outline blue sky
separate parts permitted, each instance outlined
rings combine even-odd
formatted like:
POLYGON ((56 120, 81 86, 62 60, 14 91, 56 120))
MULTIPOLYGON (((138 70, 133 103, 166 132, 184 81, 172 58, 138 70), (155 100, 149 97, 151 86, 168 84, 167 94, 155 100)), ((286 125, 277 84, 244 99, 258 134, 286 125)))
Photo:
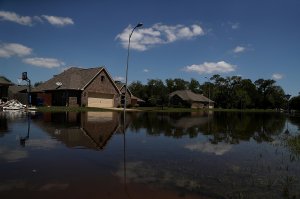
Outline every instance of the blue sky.
POLYGON ((22 72, 27 71, 32 83, 39 81, 44 81, 72 66, 86 68, 100 66, 105 66, 115 80, 124 80, 126 62, 128 37, 131 30, 138 22, 143 22, 143 27, 136 30, 132 36, 129 67, 129 82, 138 80, 145 83, 150 79, 182 78, 188 80, 195 78, 201 83, 206 81, 205 77, 209 77, 215 74, 226 76, 240 75, 244 78, 249 78, 254 81, 260 78, 273 79, 289 94, 296 95, 300 92, 300 68, 299 64, 300 40, 300 1, 296 0, 228 0, 224 1, 216 0, 204 0, 166 1, 162 0, 142 1, 131 1, 103 0, 99 1, 79 0, 74 1, 6 0, 0 0, 0 73, 16 83, 22 72))

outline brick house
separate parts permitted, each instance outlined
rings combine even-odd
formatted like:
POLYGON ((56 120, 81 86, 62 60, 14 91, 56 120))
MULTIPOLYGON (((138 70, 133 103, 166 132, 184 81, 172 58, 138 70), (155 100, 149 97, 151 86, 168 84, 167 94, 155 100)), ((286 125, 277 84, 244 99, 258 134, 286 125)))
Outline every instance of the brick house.
MULTIPOLYGON (((133 106, 137 106, 145 102, 145 101, 133 95, 131 91, 127 88, 126 95, 126 100, 127 106, 129 105, 133 106)), ((117 81, 115 82, 122 96, 123 94, 124 96, 125 90, 125 86, 126 88, 125 84, 119 81, 117 81)), ((123 103, 121 99, 121 105, 125 104, 124 103, 124 101, 123 103)))
POLYGON ((32 90, 32 102, 34 105, 42 103, 43 105, 50 106, 82 106, 89 107, 106 108, 115 107, 119 106, 120 102, 120 92, 110 75, 104 67, 90 68, 86 69, 82 68, 72 67, 57 75, 45 82, 41 84, 32 90))

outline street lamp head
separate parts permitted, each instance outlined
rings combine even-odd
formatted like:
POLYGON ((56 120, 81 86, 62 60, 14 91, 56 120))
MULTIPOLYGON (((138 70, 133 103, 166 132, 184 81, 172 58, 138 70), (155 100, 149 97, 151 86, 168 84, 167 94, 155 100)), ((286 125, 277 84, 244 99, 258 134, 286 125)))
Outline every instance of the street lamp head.
POLYGON ((143 22, 142 24, 141 22, 137 24, 136 27, 137 28, 141 27, 142 25, 143 27, 143 22))

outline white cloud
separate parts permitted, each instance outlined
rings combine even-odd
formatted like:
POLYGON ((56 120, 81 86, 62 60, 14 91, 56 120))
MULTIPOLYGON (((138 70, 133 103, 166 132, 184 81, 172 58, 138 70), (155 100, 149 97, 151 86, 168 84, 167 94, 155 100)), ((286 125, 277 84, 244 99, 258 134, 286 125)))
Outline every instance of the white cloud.
POLYGON ((126 79, 123 77, 117 76, 113 78, 115 81, 124 81, 126 79))
POLYGON ((148 73, 149 71, 149 69, 144 69, 143 72, 148 73))
POLYGON ((212 144, 208 142, 203 142, 205 143, 199 142, 197 143, 190 143, 184 146, 184 148, 188 149, 192 151, 197 151, 205 153, 214 153, 216 155, 222 155, 231 150, 232 146, 230 144, 220 143, 216 144, 212 144))
POLYGON ((247 48, 240 46, 238 46, 234 48, 233 51, 235 53, 240 53, 245 51, 246 49, 247 48))
POLYGON ((69 17, 51 16, 47 15, 37 16, 21 16, 14 12, 4 11, 0 11, 0 21, 8 21, 17 23, 21 25, 30 26, 34 25, 33 24, 33 22, 37 22, 41 23, 45 22, 42 20, 44 19, 52 25, 57 26, 73 25, 74 23, 74 21, 69 17))
POLYGON ((32 49, 21 44, 15 43, 5 43, 1 44, 0 42, 0 57, 8 58, 12 56, 23 56, 30 55, 32 51, 32 49))
POLYGON ((232 29, 234 29, 234 30, 239 28, 239 23, 230 23, 232 29))
POLYGON ((220 61, 218 62, 204 62, 203 64, 197 65, 196 64, 184 67, 183 70, 187 72, 196 72, 200 74, 204 74, 221 73, 226 73, 235 71, 236 66, 225 62, 226 61, 220 61))
MULTIPOLYGON (((144 28, 136 29, 134 33, 131 38, 131 48, 140 51, 144 51, 155 45, 171 43, 179 40, 190 39, 195 37, 204 35, 204 32, 201 26, 195 24, 190 26, 179 25, 171 26, 165 25, 158 23, 149 28, 144 28)), ((119 40, 124 48, 128 48, 128 39, 133 27, 130 25, 122 31, 123 32, 117 35, 115 39, 119 40)))
POLYGON ((0 20, 8 21, 17 23, 23 25, 27 26, 31 26, 32 24, 32 18, 28 16, 21 16, 15 13, 16 12, 0 11, 0 20))
POLYGON ((28 64, 40 67, 48 68, 52 68, 59 67, 65 65, 65 63, 57 59, 53 58, 40 58, 37 57, 33 58, 29 58, 23 59, 23 62, 28 64))
POLYGON ((272 75, 272 78, 275 80, 279 80, 283 78, 284 77, 283 74, 275 73, 272 75))
POLYGON ((50 24, 57 26, 73 25, 74 23, 74 22, 71 18, 67 17, 63 17, 53 16, 43 15, 42 17, 47 20, 50 24))

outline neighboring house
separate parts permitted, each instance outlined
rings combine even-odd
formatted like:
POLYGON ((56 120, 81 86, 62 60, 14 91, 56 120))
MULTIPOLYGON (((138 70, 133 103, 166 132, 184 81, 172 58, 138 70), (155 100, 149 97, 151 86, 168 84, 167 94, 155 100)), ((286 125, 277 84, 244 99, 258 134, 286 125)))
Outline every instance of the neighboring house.
POLYGON ((118 107, 120 100, 120 93, 118 88, 111 77, 107 71, 104 67, 90 68, 86 69, 82 68, 72 67, 57 75, 33 89, 32 88, 32 92, 33 104, 34 104, 40 101, 47 106, 77 106, 94 107, 103 108, 118 107))
POLYGON ((0 76, 0 100, 7 101, 8 99, 8 90, 9 86, 13 85, 13 84, 10 80, 3 76, 0 76))
MULTIPOLYGON (((126 97, 126 101, 127 105, 136 106, 137 106, 145 102, 145 101, 133 95, 129 89, 127 87, 126 97)), ((123 94, 124 96, 125 90, 125 84, 119 81, 117 81, 115 82, 122 96, 123 94)), ((124 103, 121 99, 121 105, 125 104, 124 103)))
POLYGON ((173 92, 170 95, 169 93, 170 103, 170 104, 174 106, 180 106, 194 108, 213 108, 214 106, 214 102, 203 95, 201 94, 197 94, 189 90, 180 90, 173 92))
POLYGON ((27 104, 28 102, 28 92, 27 94, 28 86, 26 85, 11 85, 10 87, 9 85, 8 92, 8 99, 10 100, 15 99, 22 103, 23 104, 27 104))

